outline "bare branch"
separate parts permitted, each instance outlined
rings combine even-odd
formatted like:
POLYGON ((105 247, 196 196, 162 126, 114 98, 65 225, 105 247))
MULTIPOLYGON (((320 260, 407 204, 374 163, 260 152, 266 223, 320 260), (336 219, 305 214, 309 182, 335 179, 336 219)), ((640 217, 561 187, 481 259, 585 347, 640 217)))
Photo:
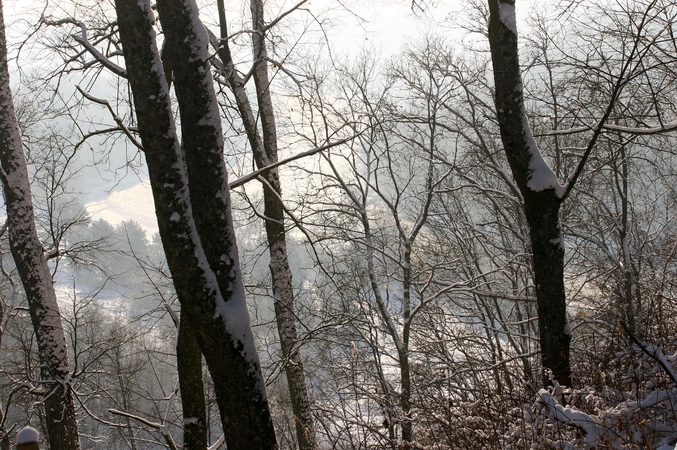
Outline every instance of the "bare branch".
POLYGON ((81 35, 73 35, 73 39, 84 47, 95 59, 112 72, 120 77, 127 78, 127 71, 123 68, 113 62, 105 56, 98 50, 94 46, 87 38, 87 28, 85 24, 72 18, 68 18, 55 20, 49 20, 43 16, 40 21, 46 25, 55 26, 59 26, 67 24, 78 26, 81 30, 81 35))
POLYGON ((265 33, 266 32, 273 27, 278 23, 284 18, 298 9, 309 0, 301 0, 301 1, 288 10, 284 12, 275 19, 268 24, 261 32, 265 33))
POLYGON ((114 121, 118 124, 119 128, 130 140, 139 150, 143 151, 144 149, 142 144, 133 134, 131 130, 127 126, 124 122, 122 118, 117 115, 112 107, 108 101, 93 96, 85 91, 79 86, 77 86, 78 91, 87 99, 93 102, 104 106, 108 109, 112 116, 114 121))
POLYGON ((279 161, 252 172, 229 183, 230 190, 236 188, 256 178, 263 173, 267 171, 305 157, 310 156, 328 149, 345 143, 355 138, 357 136, 352 136, 341 140, 329 143, 323 146, 308 150, 297 154, 288 158, 283 159, 279 161))

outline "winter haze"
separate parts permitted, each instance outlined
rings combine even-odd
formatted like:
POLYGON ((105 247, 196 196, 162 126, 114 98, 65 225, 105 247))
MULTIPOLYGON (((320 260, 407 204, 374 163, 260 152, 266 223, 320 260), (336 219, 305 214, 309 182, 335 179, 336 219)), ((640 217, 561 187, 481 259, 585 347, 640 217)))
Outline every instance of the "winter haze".
POLYGON ((674 26, 677 8, 670 0, 566 1, 541 5, 520 0, 435 1, 271 0, 4 0, 4 34, 0 33, 0 174, 4 195, 0 231, 0 450, 12 448, 26 425, 38 430, 41 449, 341 449, 412 450, 491 449, 674 449, 677 444, 677 284, 677 141, 677 50, 674 26))

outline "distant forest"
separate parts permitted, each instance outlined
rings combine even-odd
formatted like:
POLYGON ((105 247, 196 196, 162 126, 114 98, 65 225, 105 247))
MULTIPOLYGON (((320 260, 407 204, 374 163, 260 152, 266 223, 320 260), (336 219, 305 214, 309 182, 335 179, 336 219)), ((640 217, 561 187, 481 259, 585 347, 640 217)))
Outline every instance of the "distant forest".
POLYGON ((4 208, 0 222, 0 450, 9 450, 26 424, 39 429, 42 447, 54 450, 113 449, 231 450, 676 449, 677 430, 677 4, 667 0, 571 0, 528 5, 519 0, 413 1, 257 0, 64 0, 13 4, 11 24, 0 15, 0 172, 4 208), (158 232, 148 237, 138 215, 112 225, 98 216, 116 191, 138 183, 150 186, 158 232), (386 23, 408 37, 398 51, 377 48, 374 29, 386 23))

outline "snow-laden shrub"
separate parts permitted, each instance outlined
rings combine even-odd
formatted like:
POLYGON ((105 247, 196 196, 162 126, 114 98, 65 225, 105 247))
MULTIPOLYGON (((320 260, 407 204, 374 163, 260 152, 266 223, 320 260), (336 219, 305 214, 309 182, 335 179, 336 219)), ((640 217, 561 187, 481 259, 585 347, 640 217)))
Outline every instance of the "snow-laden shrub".
POLYGON ((561 386, 554 380, 551 388, 538 390, 528 383, 518 391, 499 393, 477 389, 468 401, 449 401, 446 408, 441 408, 439 399, 431 409, 421 408, 415 411, 416 442, 411 448, 430 450, 457 449, 508 449, 512 450, 551 449, 587 449, 638 450, 642 449, 673 450, 677 439, 677 386, 672 378, 677 364, 677 353, 665 355, 660 347, 643 344, 644 350, 636 345, 611 357, 607 366, 598 368, 605 371, 606 384, 573 389, 561 386))
POLYGON ((628 352, 622 352, 617 355, 617 363, 623 366, 622 361, 627 360, 625 377, 619 380, 624 389, 607 386, 600 388, 586 387, 582 389, 571 390, 561 386, 556 382, 549 390, 543 389, 538 391, 536 400, 528 411, 534 415, 532 423, 537 424, 541 420, 547 420, 557 428, 560 436, 555 443, 557 448, 591 448, 620 450, 643 449, 674 450, 677 439, 677 388, 675 373, 677 354, 665 355, 660 347, 639 343, 628 352))

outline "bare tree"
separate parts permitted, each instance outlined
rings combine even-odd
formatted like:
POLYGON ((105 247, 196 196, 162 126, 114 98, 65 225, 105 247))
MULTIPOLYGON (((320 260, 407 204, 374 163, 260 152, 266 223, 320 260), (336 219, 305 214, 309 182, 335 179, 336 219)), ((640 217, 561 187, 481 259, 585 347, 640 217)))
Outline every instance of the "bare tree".
POLYGON ((2 179, 7 210, 9 235, 11 250, 28 299, 32 322, 38 345, 44 396, 45 411, 50 445, 52 449, 80 449, 75 409, 70 384, 70 373, 67 346, 51 275, 47 262, 47 255, 39 239, 35 222, 28 171, 10 89, 7 59, 7 46, 1 2, 0 4, 0 86, 0 162, 2 166, 0 177, 2 179))

